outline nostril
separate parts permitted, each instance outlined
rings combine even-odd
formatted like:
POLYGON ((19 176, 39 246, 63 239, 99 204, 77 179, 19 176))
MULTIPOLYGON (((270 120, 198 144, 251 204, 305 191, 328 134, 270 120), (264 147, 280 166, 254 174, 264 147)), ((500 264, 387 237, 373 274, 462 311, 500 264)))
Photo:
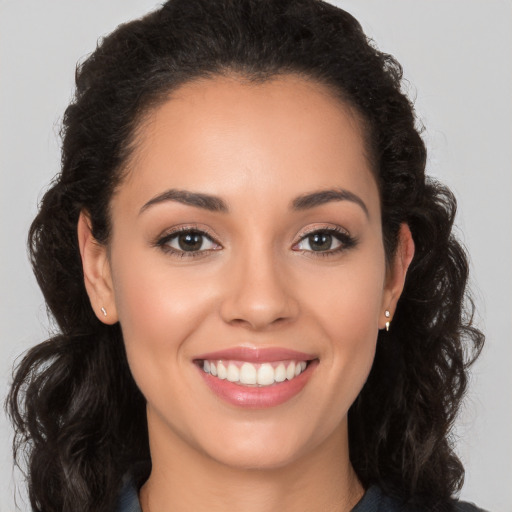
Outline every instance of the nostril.
POLYGON ((228 323, 234 326, 246 327, 252 329, 263 329, 284 324, 291 319, 286 317, 282 316, 274 319, 267 319, 263 317, 258 318, 254 317, 246 319, 240 318, 234 318, 228 321, 228 323))

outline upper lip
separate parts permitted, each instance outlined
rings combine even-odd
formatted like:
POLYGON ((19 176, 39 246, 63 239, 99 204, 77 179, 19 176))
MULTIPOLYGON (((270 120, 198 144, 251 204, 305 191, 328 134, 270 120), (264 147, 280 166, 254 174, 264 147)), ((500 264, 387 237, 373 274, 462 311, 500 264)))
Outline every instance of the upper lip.
POLYGON ((196 360, 229 360, 244 361, 254 363, 282 361, 286 360, 307 361, 315 359, 315 355, 279 347, 260 348, 242 347, 234 347, 222 350, 201 354, 195 357, 196 360))

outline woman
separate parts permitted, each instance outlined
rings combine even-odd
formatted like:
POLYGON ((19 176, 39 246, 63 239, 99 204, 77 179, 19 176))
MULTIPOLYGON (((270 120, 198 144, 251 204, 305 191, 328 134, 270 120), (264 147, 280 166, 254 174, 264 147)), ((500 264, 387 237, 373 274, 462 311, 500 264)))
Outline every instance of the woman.
POLYGON ((465 389, 467 367, 480 351, 484 339, 465 313, 466 256, 451 232, 456 203, 448 190, 424 176, 426 151, 417 131, 412 105, 400 91, 401 69, 394 59, 369 45, 356 20, 342 10, 315 0, 172 0, 148 17, 120 26, 78 69, 76 98, 65 113, 62 172, 47 193, 29 234, 35 274, 62 333, 31 350, 19 366, 10 396, 10 411, 18 433, 18 448, 29 442, 29 491, 33 510, 274 510, 475 510, 453 500, 464 473, 447 437, 465 389))

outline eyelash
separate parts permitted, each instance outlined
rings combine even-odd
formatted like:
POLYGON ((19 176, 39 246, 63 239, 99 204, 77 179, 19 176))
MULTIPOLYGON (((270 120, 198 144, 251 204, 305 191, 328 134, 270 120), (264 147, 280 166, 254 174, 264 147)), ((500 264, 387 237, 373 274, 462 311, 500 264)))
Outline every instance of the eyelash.
POLYGON ((155 245, 162 249, 166 253, 170 253, 177 257, 183 258, 194 257, 201 257, 208 253, 218 250, 219 249, 212 249, 193 251, 188 251, 178 250, 168 245, 172 240, 183 234, 192 234, 204 237, 220 248, 222 248, 221 244, 209 233, 203 229, 189 226, 183 226, 168 233, 157 240, 155 245))
MULTIPOLYGON (((323 228, 318 228, 302 234, 297 242, 293 244, 292 249, 301 253, 306 253, 312 256, 328 257, 336 255, 357 245, 358 240, 350 235, 345 231, 337 227, 327 227, 323 228), (304 249, 293 249, 302 242, 316 234, 324 234, 329 235, 336 239, 341 244, 337 248, 324 251, 316 251, 304 249)), ((201 257, 208 253, 218 250, 217 248, 211 249, 192 251, 177 250, 168 244, 182 234, 192 234, 201 236, 206 238, 212 243, 222 248, 221 244, 210 234, 203 229, 188 226, 184 226, 174 230, 161 237, 154 244, 165 252, 181 258, 188 257, 201 257)))
POLYGON ((358 240, 350 235, 344 230, 338 227, 326 227, 322 228, 317 228, 305 233, 301 234, 299 241, 292 246, 295 247, 299 244, 307 239, 307 238, 317 234, 323 234, 330 235, 340 243, 339 247, 324 251, 317 251, 302 249, 295 249, 299 252, 304 253, 314 257, 331 257, 339 254, 356 246, 358 242, 358 240))

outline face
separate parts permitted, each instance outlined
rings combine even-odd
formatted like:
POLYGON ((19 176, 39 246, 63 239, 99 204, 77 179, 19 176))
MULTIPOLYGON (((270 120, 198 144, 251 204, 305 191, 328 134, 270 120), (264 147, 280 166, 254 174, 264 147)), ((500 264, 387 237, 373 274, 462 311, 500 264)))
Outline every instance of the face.
POLYGON ((394 289, 386 270, 378 190, 366 156, 362 131, 356 115, 322 86, 291 76, 252 86, 232 78, 217 78, 185 85, 150 115, 139 131, 137 147, 129 165, 128 174, 112 200, 112 235, 104 274, 107 284, 101 300, 109 305, 109 321, 120 320, 130 367, 136 382, 146 398, 151 443, 172 450, 188 450, 229 466, 249 468, 278 467, 325 449, 346 447, 347 412, 364 384, 373 362, 378 330, 385 322, 384 311, 392 306, 394 289))

